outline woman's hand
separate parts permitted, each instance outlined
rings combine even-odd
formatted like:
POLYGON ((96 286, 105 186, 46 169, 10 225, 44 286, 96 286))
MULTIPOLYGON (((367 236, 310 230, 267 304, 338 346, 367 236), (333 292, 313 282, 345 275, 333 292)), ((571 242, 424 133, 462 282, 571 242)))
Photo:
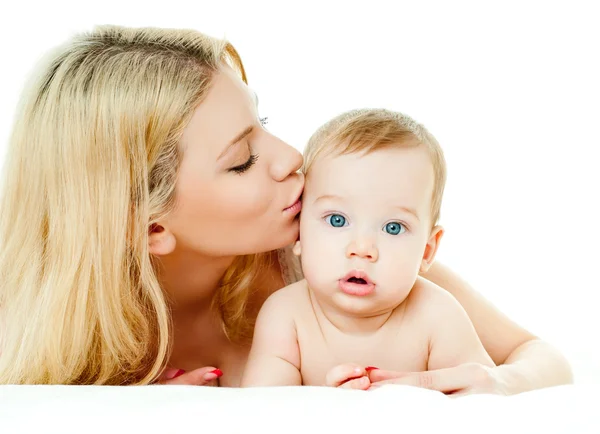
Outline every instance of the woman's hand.
POLYGON ((214 367, 205 367, 186 372, 180 369, 169 368, 165 370, 159 379, 158 383, 165 385, 185 385, 208 386, 217 386, 217 379, 223 375, 222 371, 214 367))
POLYGON ((413 386, 438 391, 454 397, 477 393, 507 395, 509 394, 507 386, 501 375, 502 367, 490 367, 477 363, 467 363, 454 367, 422 372, 401 372, 381 370, 372 370, 369 374, 371 385, 370 389, 375 389, 387 384, 396 384, 413 386))
POLYGON ((350 363, 349 363, 336 366, 329 371, 326 376, 326 386, 353 389, 365 390, 369 389, 371 385, 371 381, 369 378, 369 372, 377 368, 369 367, 364 367, 350 363))

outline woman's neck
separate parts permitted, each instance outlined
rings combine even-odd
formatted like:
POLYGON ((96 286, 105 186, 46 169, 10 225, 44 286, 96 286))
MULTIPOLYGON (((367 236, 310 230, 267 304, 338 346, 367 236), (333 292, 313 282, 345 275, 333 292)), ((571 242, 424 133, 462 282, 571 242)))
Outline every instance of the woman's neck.
POLYGON ((171 254, 160 258, 158 273, 162 288, 167 294, 172 307, 172 313, 174 317, 179 316, 197 315, 198 312, 207 311, 218 288, 221 280, 227 269, 234 262, 235 256, 227 257, 209 257, 190 251, 181 251, 177 250, 171 254))
MULTIPOLYGON (((223 330, 219 313, 212 308, 212 301, 219 287, 220 282, 227 269, 233 262, 236 257, 218 258, 208 258, 191 252, 187 253, 177 252, 161 258, 158 273, 161 284, 170 301, 173 327, 172 331, 173 347, 170 363, 177 368, 186 369, 194 368, 198 362, 203 362, 205 366, 221 363, 220 358, 226 356, 225 348, 232 348, 237 346, 228 340, 223 330)), ((269 267, 262 271, 256 282, 257 292, 253 292, 252 296, 248 301, 248 313, 251 318, 255 317, 266 298, 273 292, 284 286, 279 263, 277 259, 277 253, 273 252, 273 259, 269 267)))
POLYGON ((189 251, 176 251, 169 255, 161 257, 158 266, 158 274, 161 285, 167 295, 171 310, 173 329, 172 328, 173 350, 171 363, 176 363, 187 365, 186 360, 205 357, 204 355, 212 353, 212 349, 225 343, 226 338, 221 328, 217 313, 212 308, 212 301, 219 287, 220 282, 227 269, 236 257, 209 257, 189 251))

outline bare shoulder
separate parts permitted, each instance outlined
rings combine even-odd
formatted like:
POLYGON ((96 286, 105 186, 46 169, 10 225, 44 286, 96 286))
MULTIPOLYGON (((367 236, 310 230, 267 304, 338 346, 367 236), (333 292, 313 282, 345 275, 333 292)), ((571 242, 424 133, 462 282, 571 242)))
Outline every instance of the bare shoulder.
POLYGON ((268 300, 287 301, 297 299, 305 294, 307 289, 307 285, 305 279, 297 282, 290 284, 272 293, 268 298, 268 300))
POLYGON ((298 306, 305 300, 307 292, 307 285, 305 280, 301 280, 284 287, 270 294, 263 305, 261 311, 271 311, 275 310, 281 313, 286 312, 291 313, 297 310, 298 306))
POLYGON ((408 302, 407 307, 412 311, 417 312, 425 318, 439 320, 440 316, 453 315, 459 313, 463 310, 460 304, 452 294, 434 283, 422 277, 418 277, 407 299, 408 302))
POLYGON ((265 268, 257 278, 255 282, 255 290, 250 298, 248 306, 248 310, 255 318, 258 313, 268 298, 279 292, 286 286, 282 274, 282 269, 277 257, 277 252, 271 252, 271 257, 269 262, 269 266, 265 268))

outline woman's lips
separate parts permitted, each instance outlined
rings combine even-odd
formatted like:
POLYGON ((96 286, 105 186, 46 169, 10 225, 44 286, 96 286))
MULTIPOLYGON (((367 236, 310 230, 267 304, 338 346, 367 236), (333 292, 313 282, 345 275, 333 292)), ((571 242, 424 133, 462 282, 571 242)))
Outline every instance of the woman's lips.
POLYGON ((302 203, 300 199, 295 202, 295 203, 288 207, 283 210, 285 213, 289 213, 295 215, 300 212, 302 207, 302 203))

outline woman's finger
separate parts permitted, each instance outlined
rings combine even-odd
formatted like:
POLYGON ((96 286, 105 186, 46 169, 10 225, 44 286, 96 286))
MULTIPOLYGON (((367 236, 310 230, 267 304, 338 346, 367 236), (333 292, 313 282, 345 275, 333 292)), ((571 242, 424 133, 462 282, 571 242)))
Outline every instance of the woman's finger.
POLYGON ((183 373, 179 371, 172 377, 169 379, 164 379, 159 382, 160 384, 169 385, 194 385, 199 386, 216 385, 216 380, 223 375, 222 371, 214 367, 205 367, 183 373))
POLYGON ((179 376, 185 373, 185 371, 181 369, 173 368, 166 368, 162 373, 159 379, 159 382, 170 380, 179 376))
POLYGON ((369 377, 372 382, 377 382, 399 378, 411 375, 415 373, 411 372, 397 371, 393 371, 378 369, 369 370, 369 377))
POLYGON ((434 390, 446 393, 458 391, 466 388, 470 386, 468 379, 463 370, 459 367, 447 368, 431 371, 407 373, 399 373, 394 377, 383 380, 376 381, 376 378, 381 378, 382 374, 378 371, 371 371, 370 378, 374 385, 381 386, 387 384, 392 384, 405 385, 434 390))
POLYGON ((452 398, 458 398, 474 394, 475 393, 473 390, 469 389, 464 389, 464 390, 446 395, 452 398))

